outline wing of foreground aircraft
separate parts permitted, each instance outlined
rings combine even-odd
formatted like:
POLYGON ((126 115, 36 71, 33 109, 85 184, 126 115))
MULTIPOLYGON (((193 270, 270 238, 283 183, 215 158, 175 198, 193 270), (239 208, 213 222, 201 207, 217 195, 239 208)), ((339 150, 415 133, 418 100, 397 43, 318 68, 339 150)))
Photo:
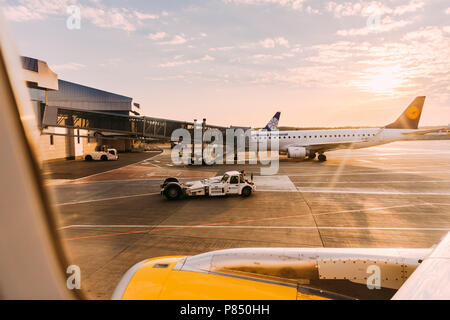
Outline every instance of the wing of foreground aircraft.
POLYGON ((450 299, 450 231, 437 247, 425 259, 397 292, 392 299, 399 300, 435 300, 450 299))
POLYGON ((277 299, 309 300, 314 299, 389 299, 393 297, 397 299, 450 299, 450 232, 443 241, 434 249, 324 248, 249 248, 220 250, 189 257, 164 257, 142 261, 130 269, 121 280, 113 294, 112 299, 277 299))

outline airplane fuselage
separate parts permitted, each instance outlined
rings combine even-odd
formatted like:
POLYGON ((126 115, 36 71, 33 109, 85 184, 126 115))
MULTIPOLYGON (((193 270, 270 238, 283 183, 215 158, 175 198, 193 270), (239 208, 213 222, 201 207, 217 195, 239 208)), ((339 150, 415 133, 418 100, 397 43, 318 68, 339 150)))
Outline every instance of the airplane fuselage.
POLYGON ((304 147, 309 151, 323 151, 350 148, 356 149, 369 147, 384 144, 395 141, 404 139, 406 137, 405 133, 415 132, 415 129, 397 129, 375 128, 362 128, 358 129, 334 129, 312 130, 280 131, 259 131, 252 134, 253 141, 263 142, 267 141, 268 150, 271 146, 270 139, 278 139, 279 151, 286 152, 289 147, 304 147), (323 148, 319 147, 323 144, 323 148))

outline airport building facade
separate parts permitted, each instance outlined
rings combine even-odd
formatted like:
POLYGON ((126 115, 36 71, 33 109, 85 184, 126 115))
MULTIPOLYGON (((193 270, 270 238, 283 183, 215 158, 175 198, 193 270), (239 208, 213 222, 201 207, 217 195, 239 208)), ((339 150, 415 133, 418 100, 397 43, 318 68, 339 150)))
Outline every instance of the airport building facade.
POLYGON ((108 114, 115 115, 140 115, 140 105, 134 102, 132 98, 59 79, 57 74, 50 69, 46 62, 28 57, 22 57, 23 74, 38 121, 38 125, 41 131, 39 144, 41 159, 45 161, 82 158, 85 153, 93 151, 104 145, 115 148, 120 152, 131 151, 133 144, 133 140, 126 136, 105 132, 100 133, 95 131, 72 128, 71 117, 64 118, 59 126, 49 127, 43 125, 42 120, 47 107, 62 107, 76 111, 86 111, 101 112, 103 117, 108 117, 108 114))

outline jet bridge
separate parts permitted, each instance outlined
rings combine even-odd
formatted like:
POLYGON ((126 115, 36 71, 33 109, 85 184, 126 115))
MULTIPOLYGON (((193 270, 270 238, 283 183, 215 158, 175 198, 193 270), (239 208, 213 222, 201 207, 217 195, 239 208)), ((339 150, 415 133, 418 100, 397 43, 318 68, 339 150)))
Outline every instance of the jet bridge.
MULTIPOLYGON (((188 122, 166 119, 142 116, 132 116, 113 113, 83 110, 74 108, 50 106, 42 106, 38 116, 38 122, 41 130, 51 127, 59 127, 71 129, 82 129, 96 132, 100 134, 105 133, 114 133, 131 139, 142 140, 170 140, 173 131, 180 128, 186 129, 191 133, 191 137, 194 137, 194 122, 188 122)), ((203 123, 198 124, 202 126, 202 130, 215 129, 220 130, 225 138, 226 127, 216 126, 206 124, 206 119, 203 119, 203 123)), ((235 128, 249 129, 241 127, 232 127, 235 128)))

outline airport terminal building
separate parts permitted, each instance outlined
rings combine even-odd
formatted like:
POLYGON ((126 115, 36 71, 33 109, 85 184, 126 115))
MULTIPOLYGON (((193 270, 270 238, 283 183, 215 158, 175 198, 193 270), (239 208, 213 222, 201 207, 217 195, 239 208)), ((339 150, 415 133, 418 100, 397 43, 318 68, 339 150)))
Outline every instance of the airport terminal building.
MULTIPOLYGON (((30 97, 35 110, 39 129, 41 133, 39 145, 41 157, 43 161, 70 159, 80 159, 87 153, 103 147, 115 148, 119 152, 127 152, 136 149, 142 150, 148 148, 147 143, 154 141, 170 141, 172 133, 176 130, 181 128, 189 131, 192 138, 194 127, 203 130, 216 129, 222 132, 224 138, 228 127, 209 125, 204 118, 201 124, 195 120, 191 122, 145 116, 141 115, 141 106, 130 97, 59 79, 57 74, 50 69, 46 62, 31 57, 22 57, 23 76, 30 93, 30 97)), ((247 130, 249 127, 238 127, 230 126, 230 128, 247 130)))
POLYGON ((131 151, 133 140, 126 136, 115 133, 101 132, 90 130, 74 129, 74 117, 69 116, 59 120, 58 126, 50 127, 44 125, 42 121, 50 111, 60 107, 73 112, 96 112, 108 121, 109 116, 114 121, 114 115, 131 116, 139 116, 141 112, 139 103, 133 102, 133 98, 101 90, 59 79, 57 74, 50 69, 46 62, 28 57, 22 57, 23 75, 30 93, 30 97, 38 119, 38 125, 41 130, 39 145, 42 160, 81 159, 84 153, 93 151, 102 145, 107 145, 115 148, 120 152, 131 151))

